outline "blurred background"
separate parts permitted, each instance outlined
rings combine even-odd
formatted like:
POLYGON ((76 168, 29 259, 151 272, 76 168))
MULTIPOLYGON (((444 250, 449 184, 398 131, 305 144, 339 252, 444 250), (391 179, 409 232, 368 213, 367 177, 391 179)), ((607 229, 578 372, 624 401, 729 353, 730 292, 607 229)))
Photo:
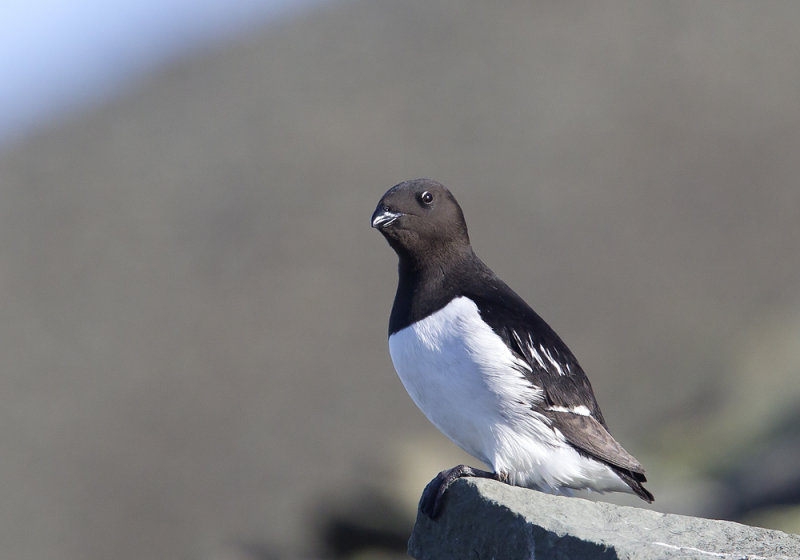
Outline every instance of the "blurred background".
MULTIPOLYGON (((542 314, 569 344, 587 371, 613 433, 647 467, 657 511, 712 516, 800 533, 800 103, 800 2, 587 1, 357 0, 194 2, 11 1, 0 5, 0 537, 4 558, 246 560, 403 557, 421 489, 439 470, 467 460, 415 408, 392 370, 385 334, 396 281, 396 257, 368 220, 382 192, 401 180, 427 175, 450 185, 465 211, 477 253, 542 314)), ((631 496, 602 498, 647 508, 631 496)))

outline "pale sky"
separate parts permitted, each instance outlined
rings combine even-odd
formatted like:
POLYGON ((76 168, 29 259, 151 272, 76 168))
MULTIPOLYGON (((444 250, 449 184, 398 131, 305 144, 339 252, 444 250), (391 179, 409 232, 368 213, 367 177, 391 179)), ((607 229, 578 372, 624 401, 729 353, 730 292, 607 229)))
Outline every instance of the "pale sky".
POLYGON ((34 128, 41 127, 73 110, 85 108, 95 101, 106 99, 148 71, 195 48, 307 8, 324 0, 115 0, 0 0, 0 146, 34 128))

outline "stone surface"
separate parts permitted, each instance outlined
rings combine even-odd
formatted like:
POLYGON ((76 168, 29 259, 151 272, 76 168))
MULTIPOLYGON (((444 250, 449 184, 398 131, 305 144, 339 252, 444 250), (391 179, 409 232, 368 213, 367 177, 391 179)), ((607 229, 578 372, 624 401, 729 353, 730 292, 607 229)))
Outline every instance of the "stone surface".
POLYGON ((670 514, 582 499, 553 496, 488 480, 463 479, 456 482, 448 491, 444 510, 440 518, 434 521, 419 513, 409 545, 409 554, 420 560, 433 560, 454 558, 487 560, 492 558, 508 560, 521 559, 663 559, 667 558, 775 559, 800 558, 800 536, 724 521, 670 514))

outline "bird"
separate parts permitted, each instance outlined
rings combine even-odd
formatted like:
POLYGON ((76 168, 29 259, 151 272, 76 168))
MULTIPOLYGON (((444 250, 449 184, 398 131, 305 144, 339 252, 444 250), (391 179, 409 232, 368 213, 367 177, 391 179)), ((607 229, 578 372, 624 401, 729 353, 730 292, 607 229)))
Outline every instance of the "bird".
POLYGON ((612 437, 587 377, 573 353, 551 327, 477 256, 472 248, 463 211, 449 189, 435 180, 422 178, 405 181, 390 188, 381 198, 371 218, 371 226, 380 232, 397 255, 399 278, 388 327, 389 353, 396 372, 412 400, 434 426, 463 450, 492 468, 490 472, 463 464, 442 471, 424 488, 419 509, 432 519, 441 515, 446 489, 461 477, 479 477, 559 495, 573 495, 573 490, 632 493, 650 503, 655 497, 643 485, 647 480, 643 466, 612 437))

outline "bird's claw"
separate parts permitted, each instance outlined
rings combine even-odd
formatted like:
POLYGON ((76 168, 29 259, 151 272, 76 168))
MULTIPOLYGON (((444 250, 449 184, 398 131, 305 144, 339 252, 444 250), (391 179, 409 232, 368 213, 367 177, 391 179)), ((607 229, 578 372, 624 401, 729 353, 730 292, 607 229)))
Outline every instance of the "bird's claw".
POLYGON ((462 464, 450 469, 444 470, 437 474, 428 484, 425 488, 422 495, 419 506, 420 511, 432 519, 436 519, 440 515, 444 500, 444 495, 448 488, 458 479, 464 477, 476 477, 498 479, 497 474, 473 468, 462 464))

